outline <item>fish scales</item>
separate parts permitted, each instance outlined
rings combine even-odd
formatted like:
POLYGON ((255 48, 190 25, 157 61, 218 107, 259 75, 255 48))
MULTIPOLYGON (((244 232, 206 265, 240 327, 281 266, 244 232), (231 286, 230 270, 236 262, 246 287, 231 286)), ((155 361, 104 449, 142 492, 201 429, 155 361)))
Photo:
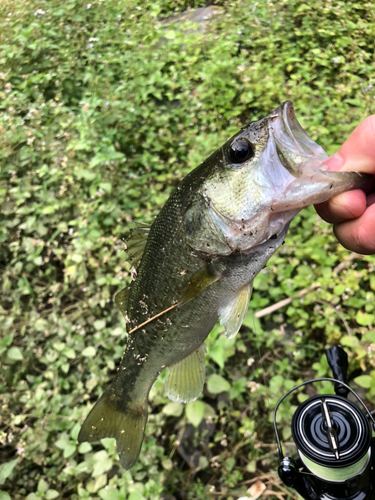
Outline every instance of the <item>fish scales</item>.
MULTIPOLYGON (((154 316, 180 300, 183 292, 192 276, 207 264, 203 256, 193 250, 187 251, 186 233, 182 217, 184 211, 195 202, 198 196, 190 187, 199 188, 206 165, 203 165, 184 180, 182 184, 171 197, 157 218, 150 232, 140 265, 137 272, 137 277, 131 289, 127 307, 130 330, 149 318, 154 316), (187 270, 181 275, 181 269, 187 270)), ((194 307, 187 308, 183 305, 169 312, 132 334, 124 357, 121 363, 125 368, 123 377, 129 380, 131 371, 134 380, 142 378, 142 373, 139 369, 140 359, 147 360, 148 372, 152 373, 152 378, 148 375, 139 383, 145 393, 149 391, 149 386, 164 367, 176 362, 200 346, 217 321, 217 310, 220 304, 221 294, 228 296, 227 290, 213 284, 210 288, 204 291, 194 299, 194 307), (190 345, 186 347, 186 337, 188 337, 190 345), (213 312, 207 315, 207 309, 213 312)), ((244 256, 237 256, 240 275, 244 277, 244 256)), ((222 273, 225 268, 225 259, 216 259, 215 265, 222 273)), ((130 393, 126 396, 131 399, 130 393)))
POLYGON ((295 118, 292 103, 286 102, 264 119, 251 123, 234 136, 182 180, 164 206, 149 231, 142 227, 130 245, 136 258, 143 248, 144 234, 147 238, 141 259, 127 292, 120 292, 115 299, 126 318, 129 333, 126 349, 116 376, 89 414, 80 431, 78 441, 95 441, 104 437, 116 437, 121 466, 126 470, 133 466, 139 455, 147 419, 148 394, 153 383, 162 370, 167 367, 166 394, 174 401, 192 401, 198 397, 204 385, 204 342, 219 317, 229 339, 237 333, 247 310, 254 278, 284 241, 290 221, 306 205, 323 201, 338 193, 362 186, 367 179, 354 173, 325 172, 318 167, 327 156, 321 148, 309 138, 295 118))

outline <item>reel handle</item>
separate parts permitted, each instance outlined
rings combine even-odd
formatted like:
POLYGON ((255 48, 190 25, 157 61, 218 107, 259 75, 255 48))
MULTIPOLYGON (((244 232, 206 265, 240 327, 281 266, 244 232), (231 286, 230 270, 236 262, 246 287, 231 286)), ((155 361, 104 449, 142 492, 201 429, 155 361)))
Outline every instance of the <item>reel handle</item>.
MULTIPOLYGON (((327 360, 333 374, 333 378, 338 380, 346 384, 348 383, 347 379, 348 365, 348 357, 346 353, 341 346, 331 346, 326 352, 327 360)), ((347 398, 349 391, 344 385, 335 382, 334 386, 335 394, 347 398)))

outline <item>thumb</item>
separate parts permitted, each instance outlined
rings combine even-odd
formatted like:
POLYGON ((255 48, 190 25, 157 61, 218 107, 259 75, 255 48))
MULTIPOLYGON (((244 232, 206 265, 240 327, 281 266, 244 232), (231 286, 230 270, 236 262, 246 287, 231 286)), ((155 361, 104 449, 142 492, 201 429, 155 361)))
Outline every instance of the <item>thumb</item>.
MULTIPOLYGON (((335 171, 353 171, 367 173, 375 175, 375 115, 372 115, 360 123, 336 153, 326 160, 324 164, 329 166, 328 170, 335 171)), ((341 194, 324 203, 317 205, 316 210, 323 219, 331 223, 339 223, 349 219, 360 217, 365 211, 367 206, 373 202, 373 196, 366 197, 365 193, 361 190, 356 190, 341 194)))

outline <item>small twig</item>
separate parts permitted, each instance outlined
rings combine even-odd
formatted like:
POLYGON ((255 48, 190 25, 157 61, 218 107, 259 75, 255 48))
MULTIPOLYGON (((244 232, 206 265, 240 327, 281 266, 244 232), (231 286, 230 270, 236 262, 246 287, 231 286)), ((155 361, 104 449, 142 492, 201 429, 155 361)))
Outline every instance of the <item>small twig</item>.
POLYGON ((298 295, 290 297, 265 308, 262 310, 255 313, 255 317, 258 318, 271 314, 279 309, 288 305, 295 299, 303 297, 305 295, 316 288, 320 286, 320 283, 313 283, 309 288, 301 290, 298 295))
POLYGON ((344 324, 345 327, 349 336, 352 336, 352 331, 343 315, 330 303, 321 299, 315 299, 315 302, 317 302, 327 306, 333 309, 333 311, 337 314, 344 324))
POLYGON ((68 310, 74 309, 80 306, 80 302, 82 302, 84 301, 81 301, 77 303, 71 304, 63 309, 62 313, 61 313, 62 315, 66 314, 66 312, 70 311, 68 310))
POLYGON ((267 497, 271 496, 275 496, 280 500, 285 500, 283 494, 280 492, 279 492, 272 490, 265 490, 262 494, 262 496, 267 497))
POLYGON ((276 348, 272 353, 270 352, 266 352, 261 358, 258 363, 259 363, 260 366, 263 362, 264 361, 268 359, 271 355, 272 354, 276 351, 278 350, 276 348))
POLYGON ((238 486, 244 485, 251 484, 259 480, 269 480, 274 475, 271 473, 266 473, 268 474, 263 474, 255 477, 251 479, 243 481, 238 484, 238 486))
MULTIPOLYGON (((276 448, 278 444, 274 443, 269 443, 261 442, 257 442, 254 446, 255 449, 267 447, 272 448, 276 448)), ((288 446, 295 446, 295 445, 294 441, 283 441, 283 446, 287 447, 288 446)))
POLYGON ((271 484, 279 489, 285 494, 292 497, 294 500, 298 500, 298 496, 293 494, 289 491, 282 485, 281 480, 276 476, 274 475, 273 474, 269 480, 269 481, 271 484))
MULTIPOLYGON (((279 309, 288 305, 294 300, 302 297, 311 291, 320 286, 320 283, 314 283, 308 288, 304 289, 299 292, 299 294, 282 300, 255 313, 255 318, 261 318, 267 315, 271 314, 279 309)), ((361 259, 363 256, 352 251, 345 259, 332 270, 332 274, 336 275, 349 265, 352 260, 357 259, 361 259)), ((348 331, 349 335, 351 335, 351 332, 344 318, 341 317, 339 313, 338 313, 345 325, 348 331)))
POLYGON ((337 274, 343 270, 343 269, 349 265, 352 260, 357 259, 362 259, 363 257, 363 255, 358 254, 354 252, 351 252, 348 256, 347 258, 346 258, 332 270, 332 274, 337 274))

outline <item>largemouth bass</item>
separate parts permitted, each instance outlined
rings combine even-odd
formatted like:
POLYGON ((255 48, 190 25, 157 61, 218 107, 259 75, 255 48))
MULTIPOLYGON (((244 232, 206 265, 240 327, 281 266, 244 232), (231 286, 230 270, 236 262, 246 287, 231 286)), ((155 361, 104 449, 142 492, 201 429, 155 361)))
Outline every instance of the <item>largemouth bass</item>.
POLYGON ((234 136, 182 180, 170 197, 150 228, 142 225, 133 231, 127 248, 134 264, 140 259, 134 281, 116 296, 116 302, 126 318, 129 334, 126 349, 116 376, 89 414, 81 429, 78 440, 91 442, 106 437, 115 437, 121 464, 124 469, 130 469, 137 460, 143 439, 147 416, 148 396, 151 386, 161 371, 167 367, 166 392, 170 399, 183 402, 194 401, 202 391, 205 378, 204 342, 219 317, 229 339, 236 335, 247 311, 254 278, 284 241, 290 221, 305 206, 322 202, 339 193, 362 186, 367 178, 356 173, 323 171, 318 167, 328 155, 304 132, 295 117, 292 103, 287 101, 265 118, 251 123, 234 136))

